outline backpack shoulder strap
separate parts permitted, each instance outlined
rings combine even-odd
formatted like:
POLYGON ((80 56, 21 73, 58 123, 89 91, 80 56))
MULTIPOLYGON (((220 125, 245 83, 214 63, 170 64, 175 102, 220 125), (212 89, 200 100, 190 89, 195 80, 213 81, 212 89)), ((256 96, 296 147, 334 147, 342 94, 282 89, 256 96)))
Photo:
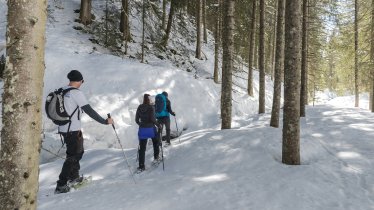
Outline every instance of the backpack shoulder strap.
POLYGON ((71 90, 76 89, 78 88, 73 87, 69 87, 71 88, 68 88, 64 90, 62 90, 63 95, 64 95, 71 90))

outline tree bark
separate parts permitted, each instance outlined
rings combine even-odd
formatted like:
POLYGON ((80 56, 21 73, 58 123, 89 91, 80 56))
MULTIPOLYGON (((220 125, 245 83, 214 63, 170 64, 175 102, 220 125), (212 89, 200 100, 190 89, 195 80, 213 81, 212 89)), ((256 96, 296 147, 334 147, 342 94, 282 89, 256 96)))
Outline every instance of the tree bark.
POLYGON ((282 162, 286 164, 295 165, 300 165, 300 71, 301 65, 300 61, 301 57, 301 2, 293 0, 286 0, 285 15, 285 48, 284 55, 285 53, 284 68, 285 79, 284 86, 284 106, 283 129, 282 136, 283 140, 282 149, 282 162))
POLYGON ((167 21, 166 16, 166 10, 167 0, 163 0, 162 11, 163 11, 162 14, 162 29, 165 30, 166 30, 166 25, 167 21))
POLYGON ((264 52, 265 36, 265 4, 264 0, 260 0, 260 25, 259 46, 259 110, 259 114, 264 113, 265 113, 265 56, 264 52))
POLYGON ((355 36, 355 70, 354 74, 355 80, 355 107, 359 107, 359 80, 358 63, 358 0, 355 0, 355 20, 354 24, 355 36))
POLYGON ((307 56, 307 47, 308 49, 307 42, 307 38, 308 30, 307 26, 308 18, 308 12, 307 14, 308 8, 308 0, 303 0, 303 8, 302 29, 302 51, 301 72, 301 83, 300 104, 300 114, 301 118, 306 116, 306 104, 308 91, 307 90, 307 73, 308 75, 307 66, 307 61, 308 63, 307 56))
POLYGON ((279 127, 279 116, 280 108, 281 88, 282 74, 281 74, 283 66, 284 52, 284 20, 285 4, 285 0, 278 0, 278 9, 276 33, 276 50, 275 54, 274 83, 273 104, 271 117, 270 126, 275 127, 279 127))
POLYGON ((371 100, 370 98, 371 104, 371 112, 374 112, 374 0, 372 0, 371 11, 371 51, 370 55, 371 61, 371 74, 372 78, 371 80, 372 84, 371 93, 371 100))
POLYGON ((203 1, 202 4, 202 8, 203 24, 203 35, 204 43, 207 43, 207 28, 206 13, 206 0, 201 0, 203 1))
POLYGON ((256 27, 256 1, 258 0, 253 0, 252 7, 250 31, 249 44, 249 52, 248 65, 249 69, 248 70, 248 78, 247 89, 248 95, 253 97, 253 64, 255 48, 255 37, 256 31, 255 33, 256 27))
POLYGON ((197 10, 196 27, 197 34, 196 43, 196 53, 195 57, 198 59, 201 59, 201 46, 202 30, 202 0, 197 0, 197 10))
POLYGON ((142 0, 142 44, 141 48, 142 46, 141 62, 142 63, 144 63, 144 56, 145 40, 145 17, 146 9, 145 2, 146 1, 142 0))
POLYGON ((91 0, 81 0, 80 17, 80 19, 81 23, 85 25, 89 25, 92 21, 91 8, 92 7, 91 0))
POLYGON ((223 21, 225 24, 223 26, 223 57, 222 76, 222 80, 221 103, 221 114, 222 122, 221 129, 231 129, 232 107, 232 80, 233 58, 234 42, 233 38, 234 34, 233 35, 234 29, 234 10, 235 0, 224 0, 223 3, 223 10, 224 12, 223 21))
POLYGON ((47 9, 46 0, 38 0, 36 1, 8 1, 7 32, 7 59, 6 68, 4 74, 4 91, 2 101, 2 122, 0 160, 0 201, 1 209, 36 209, 37 205, 38 179, 39 171, 39 157, 41 142, 42 111, 41 110, 42 104, 44 69, 45 69, 44 58, 45 30, 47 9))
POLYGON ((220 9, 221 5, 220 0, 217 0, 217 4, 218 4, 216 13, 216 19, 215 36, 215 52, 214 69, 214 81, 217 85, 219 82, 218 74, 219 68, 219 58, 220 40, 220 19, 220 9))
POLYGON ((131 39, 130 25, 129 18, 130 9, 129 8, 129 0, 122 0, 121 17, 120 26, 120 30, 122 33, 122 40, 124 40, 125 44, 125 52, 123 53, 127 54, 128 47, 128 43, 131 39))
POLYGON ((163 41, 162 45, 165 47, 166 47, 169 39, 170 34, 173 21, 173 19, 175 11, 175 1, 177 0, 171 0, 170 10, 169 13, 168 22, 165 35, 163 39, 163 41))

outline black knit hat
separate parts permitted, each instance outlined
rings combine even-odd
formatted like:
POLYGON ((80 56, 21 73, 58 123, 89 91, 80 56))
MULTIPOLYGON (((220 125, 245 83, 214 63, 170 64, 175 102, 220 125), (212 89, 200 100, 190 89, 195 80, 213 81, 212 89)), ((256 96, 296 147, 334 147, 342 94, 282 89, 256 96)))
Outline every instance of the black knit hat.
POLYGON ((79 81, 83 80, 83 77, 81 73, 77 70, 72 70, 68 73, 67 78, 71 81, 79 81))
POLYGON ((163 91, 162 94, 166 96, 167 97, 168 97, 168 93, 165 91, 163 91))

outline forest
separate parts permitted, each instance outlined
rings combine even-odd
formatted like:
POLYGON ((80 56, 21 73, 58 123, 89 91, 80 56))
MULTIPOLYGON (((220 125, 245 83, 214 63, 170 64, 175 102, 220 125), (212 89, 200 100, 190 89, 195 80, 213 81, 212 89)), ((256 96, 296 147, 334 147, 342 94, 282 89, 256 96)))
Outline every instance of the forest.
MULTIPOLYGON (((78 105, 78 112, 83 114, 82 125, 76 132, 84 133, 84 146, 81 173, 88 174, 93 180, 88 186, 68 193, 79 195, 78 199, 93 199, 108 187, 108 199, 119 191, 113 183, 118 182, 138 193, 152 194, 164 184, 169 186, 169 191, 163 191, 155 199, 149 198, 139 208, 133 203, 142 202, 142 198, 133 198, 132 203, 112 202, 112 208, 108 207, 109 202, 98 202, 81 209, 149 209, 148 203, 153 203, 155 208, 187 209, 331 209, 368 209, 373 207, 374 184, 372 166, 374 159, 370 152, 373 148, 374 76, 374 0, 193 0, 50 0, 24 1, 0 0, 0 68, 1 90, 0 209, 49 209, 56 204, 58 210, 69 204, 61 195, 50 195, 64 160, 68 163, 67 138, 47 113, 46 102, 49 93, 69 82, 81 82, 77 87, 87 98, 87 105, 91 104, 97 117, 78 105), (140 123, 136 122, 138 105, 145 103, 144 94, 148 94, 150 102, 156 103, 157 97, 162 91, 175 112, 168 108, 168 126, 164 132, 171 146, 164 148, 161 140, 143 151, 146 158, 141 155, 140 123), (149 169, 147 162, 158 147, 162 153, 163 168, 149 169), (321 178, 312 192, 292 190, 315 182, 312 175, 303 175, 305 170, 321 178), (270 189, 265 186, 268 181, 277 182, 277 172, 287 176, 298 175, 294 182, 284 179, 270 189), (325 200, 323 186, 335 179, 330 190, 345 192, 325 200), (280 193, 288 182, 282 202, 274 201, 267 203, 271 192, 280 193), (248 182, 259 189, 263 195, 257 202, 250 196, 258 192, 247 186, 248 182), (180 165, 182 155, 194 154, 191 160, 184 162, 188 168, 180 165), (260 174, 251 163, 257 158, 264 172, 260 174), (172 190, 181 194, 171 201, 161 199, 161 195, 173 197, 172 190), (74 80, 67 73, 77 69, 82 73, 74 80), (135 174, 137 164, 141 165, 142 158, 144 172, 139 176, 135 174), (200 182, 206 184, 211 182, 224 183, 221 189, 218 184, 204 188, 200 182), (214 194, 232 192, 233 197, 218 196, 215 201, 214 194), (158 177, 162 182, 155 184, 147 175, 158 177), (198 193, 186 186, 191 181, 192 186, 202 190, 198 193), (175 206, 183 196, 188 196, 179 208, 175 206), (92 196, 83 195, 85 189, 93 189, 92 196), (104 164, 99 166, 89 161, 88 157, 104 164), (361 198, 349 197, 358 191, 361 198), (147 192, 141 183, 151 185, 147 192), (291 202, 293 194, 301 200, 291 202), (98 125, 101 118, 103 122, 112 126, 98 125), (251 180, 241 177, 244 172, 251 180), (206 157, 206 162, 195 163, 206 157), (257 183, 252 181, 266 176, 257 183)), ((163 131, 156 111, 157 122, 153 125, 163 140, 163 131)), ((78 201, 73 209, 80 209, 84 204, 78 201)), ((74 112, 68 115, 70 123, 74 112)))

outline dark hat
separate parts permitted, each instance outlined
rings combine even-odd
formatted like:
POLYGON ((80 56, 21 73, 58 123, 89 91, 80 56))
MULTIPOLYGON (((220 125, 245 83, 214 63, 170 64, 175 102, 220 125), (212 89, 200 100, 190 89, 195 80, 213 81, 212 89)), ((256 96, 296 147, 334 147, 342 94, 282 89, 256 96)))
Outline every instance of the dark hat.
POLYGON ((79 81, 83 80, 83 77, 81 73, 77 70, 72 70, 68 73, 67 78, 71 81, 79 81))
POLYGON ((165 91, 164 91, 161 93, 167 97, 168 95, 169 94, 165 91))

